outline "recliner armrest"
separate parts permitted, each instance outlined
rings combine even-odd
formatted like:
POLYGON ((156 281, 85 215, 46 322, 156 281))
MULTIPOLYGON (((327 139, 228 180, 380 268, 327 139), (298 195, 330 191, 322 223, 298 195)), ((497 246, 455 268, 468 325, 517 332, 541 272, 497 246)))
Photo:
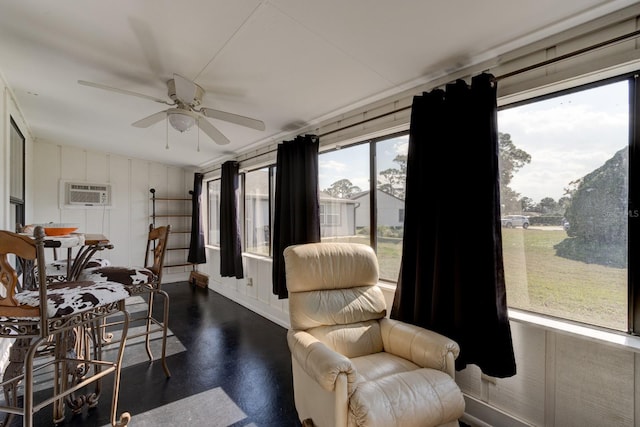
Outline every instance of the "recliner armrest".
POLYGON ((453 363, 458 356, 460 351, 459 345, 453 340, 436 332, 420 327, 389 318, 380 319, 381 332, 384 349, 387 352, 406 359, 422 367, 437 369, 448 373, 453 377, 455 370, 453 363))
POLYGON ((348 358, 332 350, 323 343, 305 331, 301 331, 289 330, 287 334, 288 345, 292 355, 305 372, 319 384, 324 389, 328 391, 334 391, 336 380, 339 374, 345 373, 347 377, 347 392, 350 397, 355 387, 357 377, 355 368, 348 358))

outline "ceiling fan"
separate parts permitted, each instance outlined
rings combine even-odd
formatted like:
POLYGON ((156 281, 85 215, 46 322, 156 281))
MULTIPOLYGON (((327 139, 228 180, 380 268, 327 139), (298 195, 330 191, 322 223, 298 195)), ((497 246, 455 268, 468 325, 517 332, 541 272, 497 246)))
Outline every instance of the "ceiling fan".
POLYGON ((174 73, 173 78, 167 81, 168 95, 172 102, 152 96, 82 80, 78 80, 78 84, 143 98, 171 106, 171 108, 158 112, 132 123, 133 127, 146 128, 166 118, 175 130, 183 132, 196 125, 216 143, 222 145, 228 144, 230 140, 205 118, 212 118, 263 131, 265 130, 265 123, 259 120, 206 107, 199 107, 205 92, 203 88, 192 81, 174 73))

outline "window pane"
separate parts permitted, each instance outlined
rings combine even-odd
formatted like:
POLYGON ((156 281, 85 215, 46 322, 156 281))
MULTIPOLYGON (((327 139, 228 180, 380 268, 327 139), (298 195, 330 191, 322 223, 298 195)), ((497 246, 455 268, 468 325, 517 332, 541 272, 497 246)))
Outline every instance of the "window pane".
POLYGON ((245 251, 269 256, 269 240, 270 236, 269 219, 269 172, 268 167, 258 170, 245 173, 245 234, 246 238, 245 251))
POLYGON ((220 244, 220 217, 219 219, 220 205, 221 181, 219 179, 207 182, 208 194, 208 244, 219 246, 220 244))
MULTIPOLYGON (((269 184, 270 182, 270 201, 271 199, 270 207, 271 219, 269 225, 273 224, 273 219, 275 216, 275 187, 276 167, 272 166, 270 169, 269 184)), ((272 246, 270 244, 270 255, 273 255, 271 250, 272 246)), ((270 232, 274 229, 270 227, 270 232)), ((271 243, 271 234, 269 240, 271 243)))
POLYGON ((325 153, 319 155, 320 214, 321 236, 321 241, 333 241, 356 242, 370 244, 369 207, 369 144, 362 144, 325 153))
POLYGON ((24 162, 25 140, 22 134, 15 123, 11 118, 10 139, 10 200, 16 203, 20 203, 24 202, 24 162))
POLYGON ((500 161, 503 251, 508 306, 620 330, 627 331, 627 268, 629 91, 627 80, 563 95, 500 111, 498 116, 500 144, 500 161))
POLYGON ((402 136, 376 142, 377 192, 376 196, 377 214, 377 254, 380 267, 380 278, 396 282, 399 274, 401 257, 404 221, 404 208, 406 173, 406 166, 408 147, 408 135, 402 136))

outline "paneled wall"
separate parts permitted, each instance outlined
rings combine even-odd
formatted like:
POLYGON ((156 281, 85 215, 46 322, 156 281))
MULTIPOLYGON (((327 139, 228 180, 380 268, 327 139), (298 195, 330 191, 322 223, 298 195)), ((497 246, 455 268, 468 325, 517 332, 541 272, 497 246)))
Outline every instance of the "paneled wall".
MULTIPOLYGON (((33 164, 36 171, 33 184, 34 194, 33 209, 27 218, 29 223, 66 222, 78 224, 80 232, 105 234, 114 245, 114 249, 102 252, 99 256, 107 258, 115 265, 142 265, 151 217, 150 188, 156 188, 157 194, 187 197, 193 184, 193 172, 181 168, 105 153, 88 151, 74 147, 44 142, 35 142, 33 164), (111 184, 113 205, 108 207, 69 208, 60 202, 60 182, 67 180, 111 184)), ((175 267, 165 271, 165 282, 184 280, 188 277, 188 269, 184 267, 175 267)), ((172 256, 184 256, 168 252, 166 261, 170 262, 172 256)))

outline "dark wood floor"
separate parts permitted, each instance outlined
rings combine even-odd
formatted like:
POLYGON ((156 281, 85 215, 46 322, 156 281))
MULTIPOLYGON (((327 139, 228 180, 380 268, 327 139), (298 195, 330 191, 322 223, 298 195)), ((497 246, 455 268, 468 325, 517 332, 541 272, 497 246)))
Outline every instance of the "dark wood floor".
MULTIPOLYGON (((242 420, 227 425, 234 427, 300 426, 294 405, 290 355, 286 341, 286 329, 256 314, 236 303, 210 290, 197 287, 186 282, 180 282, 162 286, 170 295, 170 329, 173 335, 173 351, 169 351, 168 364, 172 374, 168 380, 165 376, 160 361, 148 362, 146 355, 135 363, 126 363, 122 371, 119 412, 128 411, 133 417, 130 426, 150 425, 207 426, 222 424, 211 419, 211 412, 189 406, 192 399, 194 405, 209 405, 209 401, 195 398, 215 389, 225 395, 246 415, 242 420), (195 414, 202 413, 209 417, 209 422, 178 421, 168 423, 144 414, 157 413, 163 408, 177 407, 186 413, 195 414), (184 349, 175 349, 177 341, 184 349)), ((97 407, 75 415, 68 411, 63 426, 101 427, 109 424, 109 413, 111 386, 109 381, 97 407)), ((51 410, 48 406, 36 414, 36 426, 52 426, 51 410)), ((128 347, 124 357, 130 360, 133 347, 128 347)), ((18 416, 13 425, 22 425, 18 416)), ((210 402, 212 406, 220 402, 210 402)))

